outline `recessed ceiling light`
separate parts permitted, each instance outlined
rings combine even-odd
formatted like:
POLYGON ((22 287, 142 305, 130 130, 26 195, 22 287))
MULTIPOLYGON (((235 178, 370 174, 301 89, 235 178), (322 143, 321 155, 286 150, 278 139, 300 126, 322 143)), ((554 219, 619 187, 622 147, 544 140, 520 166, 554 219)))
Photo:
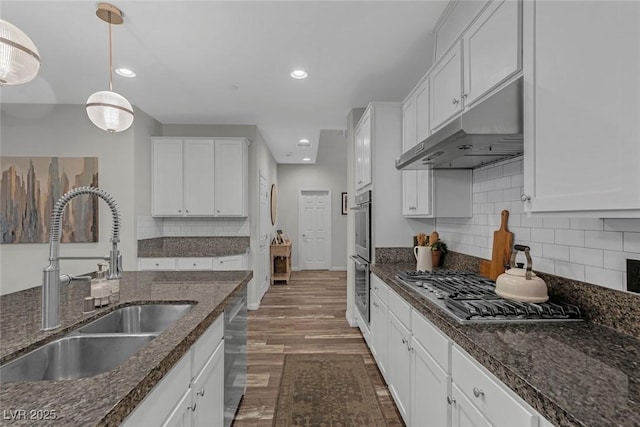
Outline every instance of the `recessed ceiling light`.
POLYGON ((302 139, 301 139, 298 141, 302 144, 308 144, 310 141, 308 139, 304 138, 302 139))
POLYGON ((125 68, 118 68, 114 71, 119 75, 125 77, 135 77, 136 75, 137 74, 133 71, 129 69, 125 68))
POLYGON ((311 160, 312 159, 308 158, 304 157, 306 158, 301 159, 306 162, 311 161, 311 160))
POLYGON ((308 73, 305 71, 301 69, 297 69, 297 70, 292 71, 290 75, 295 79, 304 79, 308 77, 308 73))

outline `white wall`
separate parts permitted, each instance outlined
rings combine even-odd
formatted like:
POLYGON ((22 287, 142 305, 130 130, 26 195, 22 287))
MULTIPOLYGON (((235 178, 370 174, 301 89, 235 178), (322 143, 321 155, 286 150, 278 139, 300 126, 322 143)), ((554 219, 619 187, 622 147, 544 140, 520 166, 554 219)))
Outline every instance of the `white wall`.
MULTIPOLYGON (((0 155, 11 156, 98 157, 99 187, 113 196, 118 203, 122 219, 120 250, 122 254, 125 269, 136 268, 136 209, 143 206, 144 201, 137 200, 138 189, 145 184, 143 176, 137 176, 136 166, 138 161, 147 162, 149 157, 146 153, 149 136, 160 129, 159 124, 139 109, 135 109, 136 117, 133 127, 125 132, 110 134, 95 127, 87 118, 84 105, 55 105, 3 104, 1 108, 0 155)), ((48 265, 48 243, 36 244, 0 244, 0 293, 4 294, 40 285, 42 269, 48 265)), ((60 252, 62 256, 107 256, 110 250, 111 214, 106 204, 100 202, 99 221, 99 242, 75 244, 68 243, 62 244, 60 252)), ((80 274, 96 270, 97 261, 61 261, 62 273, 80 274)))
POLYGON ((345 269, 347 256, 347 216, 341 214, 342 199, 340 194, 347 191, 347 153, 348 149, 347 140, 342 131, 336 130, 321 130, 320 135, 316 163, 308 165, 290 164, 278 164, 279 185, 278 190, 278 227, 288 235, 292 242, 292 265, 294 269, 299 268, 299 254, 300 242, 298 232, 298 199, 300 190, 309 189, 331 190, 331 228, 332 232, 331 263, 331 269, 345 269))
MULTIPOLYGON (((451 250, 487 259, 491 259, 493 232, 499 228, 501 211, 506 208, 510 213, 508 227, 514 234, 514 243, 530 246, 534 270, 603 286, 611 289, 626 290, 626 258, 640 259, 640 219, 613 219, 531 216, 524 213, 520 196, 523 191, 523 163, 522 157, 474 170, 473 175, 473 217, 469 219, 437 218, 437 231, 451 250)), ((525 262, 524 256, 520 253, 518 261, 525 262)))

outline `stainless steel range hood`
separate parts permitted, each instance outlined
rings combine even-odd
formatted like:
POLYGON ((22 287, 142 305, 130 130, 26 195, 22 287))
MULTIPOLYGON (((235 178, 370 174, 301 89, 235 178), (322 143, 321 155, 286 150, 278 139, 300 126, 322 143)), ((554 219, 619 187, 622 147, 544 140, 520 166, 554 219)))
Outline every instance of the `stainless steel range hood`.
POLYGON ((472 169, 505 159, 523 154, 523 112, 522 79, 520 78, 464 113, 396 159, 396 168, 400 170, 454 168, 472 169))

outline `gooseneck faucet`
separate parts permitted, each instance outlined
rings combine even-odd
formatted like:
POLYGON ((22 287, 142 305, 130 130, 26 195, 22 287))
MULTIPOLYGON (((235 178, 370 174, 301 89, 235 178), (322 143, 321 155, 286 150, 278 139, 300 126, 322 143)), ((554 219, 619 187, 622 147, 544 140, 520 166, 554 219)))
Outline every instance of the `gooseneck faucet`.
POLYGON ((117 279, 121 278, 122 257, 119 253, 118 247, 120 228, 120 215, 117 204, 112 196, 106 192, 95 187, 85 186, 72 189, 59 198, 54 206, 51 214, 50 229, 49 264, 43 271, 42 296, 42 330, 51 330, 60 326, 60 310, 59 291, 61 282, 66 284, 77 278, 70 275, 60 276, 60 269, 59 260, 64 259, 100 259, 109 261, 109 268, 107 279, 117 279), (59 257, 62 215, 66 206, 73 198, 86 194, 93 194, 105 201, 111 210, 112 216, 112 248, 108 257, 59 257))

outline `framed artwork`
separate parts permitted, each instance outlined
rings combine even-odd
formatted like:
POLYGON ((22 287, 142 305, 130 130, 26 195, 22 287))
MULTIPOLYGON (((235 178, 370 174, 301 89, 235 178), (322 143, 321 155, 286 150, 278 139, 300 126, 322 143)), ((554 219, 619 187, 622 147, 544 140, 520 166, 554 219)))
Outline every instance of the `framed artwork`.
MULTIPOLYGON (((62 195, 73 188, 84 186, 98 186, 98 157, 0 157, 0 169, 2 174, 0 178, 0 243, 45 243, 49 241, 51 214, 53 206, 62 195)), ((68 203, 63 213, 61 232, 61 242, 97 242, 99 237, 98 218, 98 200, 96 196, 88 195, 75 198, 68 203)))
POLYGON ((348 208, 347 199, 347 194, 346 192, 342 192, 342 215, 347 215, 348 208))

